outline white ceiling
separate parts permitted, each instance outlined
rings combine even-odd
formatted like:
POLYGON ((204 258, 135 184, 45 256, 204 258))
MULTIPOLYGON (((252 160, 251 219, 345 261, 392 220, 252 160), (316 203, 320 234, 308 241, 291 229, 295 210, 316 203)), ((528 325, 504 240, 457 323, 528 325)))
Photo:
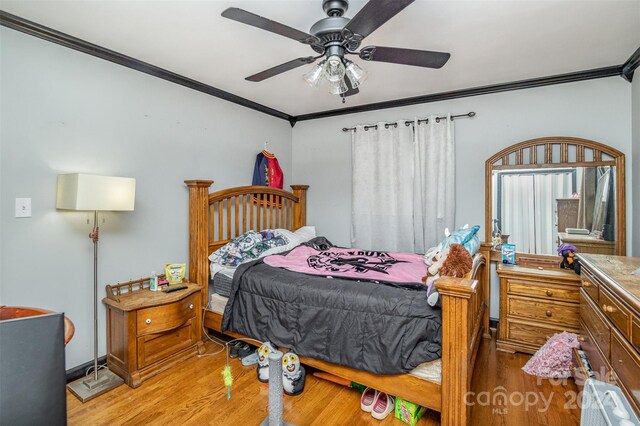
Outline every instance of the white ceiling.
MULTIPOLYGON (((621 64, 640 46, 640 0, 556 1, 522 0, 496 1, 446 1, 418 0, 368 37, 361 46, 378 45, 450 52, 452 59, 440 70, 356 60, 370 74, 357 96, 349 97, 344 107, 578 71, 621 64)), ((321 0, 259 1, 154 1, 150 0, 72 1, 14 1, 2 0, 1 8, 8 12, 227 91, 292 115, 297 115, 343 107, 339 98, 322 90, 309 88, 301 77, 311 65, 301 67, 259 83, 245 81, 244 77, 298 57, 314 55, 311 48, 286 38, 223 18, 219 14, 228 7, 235 6, 305 31, 316 21, 324 17, 321 0)), ((351 17, 364 5, 365 1, 352 1, 346 16, 351 17)))

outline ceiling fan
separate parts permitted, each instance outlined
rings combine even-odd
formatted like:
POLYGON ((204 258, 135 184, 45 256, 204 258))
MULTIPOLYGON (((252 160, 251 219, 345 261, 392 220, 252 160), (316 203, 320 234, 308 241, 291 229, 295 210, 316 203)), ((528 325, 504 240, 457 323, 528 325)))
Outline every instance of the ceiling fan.
POLYGON ((347 59, 345 55, 358 55, 362 60, 392 63, 430 68, 440 68, 451 58, 449 53, 389 47, 369 46, 357 50, 365 38, 413 2, 415 0, 369 0, 353 18, 348 18, 343 15, 348 9, 348 0, 323 0, 323 9, 328 16, 317 21, 307 33, 238 8, 227 8, 221 16, 287 37, 309 46, 319 55, 298 58, 247 77, 248 81, 259 82, 304 65, 311 64, 322 57, 326 58, 311 69, 304 77, 310 85, 316 87, 324 80, 329 83, 329 92, 341 96, 344 104, 344 98, 359 93, 358 87, 366 78, 366 72, 354 62, 347 59))

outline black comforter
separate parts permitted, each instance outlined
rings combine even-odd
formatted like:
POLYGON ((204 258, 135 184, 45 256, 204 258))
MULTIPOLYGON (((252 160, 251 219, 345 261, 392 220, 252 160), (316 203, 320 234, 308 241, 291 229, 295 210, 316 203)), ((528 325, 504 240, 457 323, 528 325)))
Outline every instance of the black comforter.
POLYGON ((425 286, 400 286, 307 275, 269 266, 259 260, 240 266, 234 275, 230 296, 224 313, 222 331, 233 331, 263 341, 269 340, 277 345, 289 348, 301 355, 379 374, 395 374, 409 371, 421 363, 441 358, 441 311, 427 305, 425 286))

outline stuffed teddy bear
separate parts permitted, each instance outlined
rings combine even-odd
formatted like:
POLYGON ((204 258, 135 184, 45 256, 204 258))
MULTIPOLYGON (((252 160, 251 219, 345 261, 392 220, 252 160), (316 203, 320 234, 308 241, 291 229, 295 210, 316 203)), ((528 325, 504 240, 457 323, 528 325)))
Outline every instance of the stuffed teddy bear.
POLYGON ((441 303, 438 292, 433 284, 438 277, 445 276, 460 278, 464 277, 467 273, 471 271, 473 261, 471 256, 467 250, 461 244, 451 244, 447 249, 434 256, 434 263, 428 269, 428 274, 422 279, 428 287, 427 292, 427 301, 430 306, 435 307, 441 307, 441 303))

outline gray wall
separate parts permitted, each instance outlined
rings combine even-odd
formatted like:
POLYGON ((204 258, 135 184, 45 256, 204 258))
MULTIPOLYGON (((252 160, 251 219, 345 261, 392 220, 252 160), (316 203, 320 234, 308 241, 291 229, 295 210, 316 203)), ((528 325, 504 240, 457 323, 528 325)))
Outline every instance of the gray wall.
POLYGON ((632 164, 632 181, 631 183, 633 211, 637 219, 631 230, 633 234, 633 246, 632 250, 633 256, 640 256, 640 217, 637 215, 640 214, 640 69, 636 69, 634 78, 632 84, 632 126, 633 136, 632 159, 627 161, 632 164))
MULTIPOLYGON (((289 123, 138 72, 7 29, 1 28, 1 74, 0 225, 1 241, 0 304, 35 306, 65 312, 75 323, 76 335, 67 347, 67 368, 78 365, 93 358, 92 315, 92 245, 87 235, 91 228, 87 223, 88 213, 55 211, 56 174, 74 172, 134 177, 138 180, 135 212, 104 213, 105 222, 100 224, 99 263, 99 295, 103 298, 105 284, 147 276, 154 270, 160 272, 165 262, 180 263, 188 261, 188 195, 183 180, 188 179, 213 179, 215 188, 250 184, 255 157, 268 139, 270 150, 278 156, 287 184, 291 184, 291 129, 289 123), (32 197, 33 218, 14 219, 15 197, 32 197)), ((104 310, 100 305, 100 355, 106 354, 104 310)))
MULTIPOLYGON (((484 160, 503 148, 526 139, 547 136, 575 136, 596 140, 617 148, 629 156, 631 152, 631 85, 619 77, 602 79, 460 99, 350 115, 298 123, 293 130, 293 180, 310 185, 308 222, 317 226, 318 233, 326 235, 334 243, 348 246, 350 241, 351 177, 351 156, 350 135, 341 131, 342 127, 426 116, 432 114, 477 112, 476 118, 456 120, 456 225, 484 224, 484 160)), ((491 316, 498 317, 496 283, 493 279, 491 316)), ((627 212, 629 235, 631 227, 631 202, 629 202, 627 212)), ((631 170, 627 174, 627 184, 630 189, 631 170)))

